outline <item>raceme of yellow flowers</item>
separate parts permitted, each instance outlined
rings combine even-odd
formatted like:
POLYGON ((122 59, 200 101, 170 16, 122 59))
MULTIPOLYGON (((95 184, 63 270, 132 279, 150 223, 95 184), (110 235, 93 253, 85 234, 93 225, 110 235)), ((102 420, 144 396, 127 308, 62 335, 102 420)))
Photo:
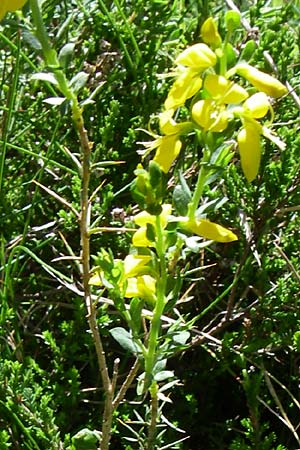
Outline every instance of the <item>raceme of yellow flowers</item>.
POLYGON ((150 150, 156 149, 154 160, 160 165, 162 170, 167 173, 180 152, 182 145, 181 136, 188 133, 193 129, 198 129, 204 132, 221 133, 225 131, 230 123, 237 120, 241 125, 237 137, 242 169, 246 179, 250 182, 254 180, 258 174, 261 156, 261 136, 267 137, 283 150, 284 144, 269 128, 259 121, 269 116, 271 124, 273 113, 270 98, 278 98, 287 93, 287 88, 275 78, 244 62, 239 62, 233 67, 223 73, 216 73, 217 67, 221 68, 220 60, 224 54, 221 38, 213 18, 208 18, 201 28, 201 35, 204 42, 195 44, 185 50, 175 59, 176 71, 176 76, 164 104, 165 109, 159 117, 161 136, 156 136, 155 140, 144 145, 150 150), (186 105, 186 101, 190 100, 189 120, 178 124, 173 117, 178 109, 186 105), (234 76, 242 78, 248 82, 249 87, 245 88, 230 79, 234 76))
POLYGON ((0 20, 4 17, 7 12, 13 12, 23 7, 27 0, 1 0, 0 3, 0 20))

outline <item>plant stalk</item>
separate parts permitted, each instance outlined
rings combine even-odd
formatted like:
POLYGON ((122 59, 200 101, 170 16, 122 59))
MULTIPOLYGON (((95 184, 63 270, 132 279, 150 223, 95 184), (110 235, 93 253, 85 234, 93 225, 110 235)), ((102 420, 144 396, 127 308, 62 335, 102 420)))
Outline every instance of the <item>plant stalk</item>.
POLYGON ((148 341, 148 350, 145 357, 145 389, 149 388, 152 382, 153 374, 153 369, 155 365, 157 357, 157 349, 160 332, 161 322, 161 317, 165 307, 166 301, 165 296, 167 275, 167 271, 165 257, 165 249, 163 231, 161 223, 161 217, 156 215, 156 232, 157 240, 156 249, 158 257, 159 267, 159 276, 157 282, 157 298, 151 322, 148 341))
POLYGON ((81 180, 81 201, 80 224, 81 260, 81 275, 83 284, 84 298, 88 314, 87 315, 90 330, 94 341, 100 373, 105 393, 106 394, 104 412, 102 422, 102 437, 100 450, 108 450, 111 434, 114 386, 109 376, 106 358, 97 322, 97 314, 95 306, 93 302, 89 283, 90 273, 90 232, 89 234, 90 222, 91 204, 89 198, 89 189, 91 170, 91 163, 90 161, 92 146, 85 128, 82 112, 76 95, 69 86, 65 75, 63 71, 60 67, 56 52, 52 47, 46 29, 44 25, 38 0, 30 0, 33 20, 36 28, 36 34, 41 44, 45 60, 50 69, 52 69, 58 84, 58 88, 71 103, 72 115, 74 126, 79 136, 81 151, 81 168, 80 172, 81 180))

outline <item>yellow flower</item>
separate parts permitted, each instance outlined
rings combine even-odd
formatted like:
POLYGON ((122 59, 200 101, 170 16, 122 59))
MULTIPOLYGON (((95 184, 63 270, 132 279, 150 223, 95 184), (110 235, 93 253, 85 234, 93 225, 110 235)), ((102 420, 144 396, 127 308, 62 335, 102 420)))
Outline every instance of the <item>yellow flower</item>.
POLYGON ((248 121, 238 134, 237 140, 238 142, 242 169, 246 179, 250 182, 254 180, 258 174, 261 156, 260 129, 254 124, 248 121))
POLYGON ((157 148, 156 153, 153 159, 157 164, 159 164, 163 172, 167 173, 169 170, 173 162, 179 154, 182 146, 182 144, 177 134, 173 135, 159 137, 159 144, 157 148))
POLYGON ((203 237, 206 239, 215 241, 225 243, 237 240, 238 238, 233 232, 222 226, 210 221, 206 219, 188 219, 188 218, 180 222, 180 225, 186 230, 203 237))
POLYGON ((245 89, 222 76, 214 74, 208 74, 204 81, 204 89, 211 97, 199 101, 194 104, 192 110, 192 116, 196 123, 202 127, 205 131, 222 132, 227 128, 229 119, 232 117, 232 113, 226 109, 226 105, 231 104, 238 104, 244 101, 249 96, 245 89))
POLYGON ((204 70, 215 65, 217 61, 216 55, 207 45, 202 43, 198 43, 186 49, 174 60, 177 65, 182 65, 200 71, 204 70))
POLYGON ((171 109, 161 113, 159 119, 160 129, 165 135, 161 136, 157 136, 155 140, 149 143, 144 143, 145 146, 148 146, 148 151, 151 150, 156 149, 156 153, 153 159, 156 163, 160 165, 162 171, 166 173, 168 172, 172 164, 179 154, 182 146, 180 135, 188 132, 194 128, 191 122, 176 123, 172 116, 175 110, 171 109))
POLYGON ((178 75, 171 88, 165 102, 165 106, 166 110, 175 109, 185 104, 185 101, 195 95, 200 89, 202 85, 201 73, 206 69, 215 65, 217 60, 216 54, 205 44, 200 43, 192 46, 184 50, 175 60, 175 64, 181 66, 178 69, 178 75))
POLYGON ((227 128, 228 124, 228 119, 229 117, 225 110, 224 105, 217 105, 215 101, 211 99, 204 99, 206 100, 201 100, 195 103, 192 108, 192 116, 196 123, 202 127, 205 131, 222 132, 227 128))
POLYGON ((262 92, 260 92, 253 95, 246 100, 243 105, 244 113, 244 114, 256 119, 263 118, 268 112, 271 108, 271 107, 270 103, 266 94, 262 92))
POLYGON ((203 41, 208 44, 214 47, 214 48, 219 47, 222 42, 220 35, 219 35, 217 27, 214 20, 210 16, 203 24, 201 28, 201 36, 203 41))
POLYGON ((208 74, 205 78, 203 89, 207 90, 211 97, 221 103, 228 104, 237 104, 242 102, 247 99, 249 95, 245 89, 239 85, 231 81, 220 75, 212 74, 208 74))
POLYGON ((202 80, 197 70, 187 69, 180 73, 179 75, 172 85, 164 104, 166 110, 177 108, 184 105, 185 101, 195 95, 200 89, 202 85, 202 80))
POLYGON ((151 259, 151 255, 142 255, 130 254, 125 257, 124 262, 124 275, 127 279, 128 278, 134 277, 139 274, 146 269, 146 265, 148 264, 151 259))
POLYGON ((234 68, 234 72, 243 77, 248 81, 258 90, 265 93, 270 96, 276 98, 280 97, 288 92, 287 88, 280 81, 266 73, 259 70, 246 63, 240 63, 234 68))
POLYGON ((149 275, 144 275, 136 277, 128 278, 127 285, 125 293, 125 297, 128 298, 138 297, 146 300, 152 302, 156 300, 156 295, 155 297, 156 289, 156 280, 149 275))
POLYGON ((0 20, 4 17, 7 12, 13 12, 23 7, 27 0, 1 0, 0 5, 0 20))
MULTIPOLYGON (((141 227, 133 234, 132 242, 135 247, 149 247, 154 246, 154 243, 150 241, 147 237, 147 224, 155 226, 156 222, 156 216, 150 214, 144 211, 140 212, 142 213, 137 214, 134 218, 135 223, 141 227)), ((161 224, 162 228, 166 227, 168 223, 168 218, 171 214, 172 210, 172 204, 163 204, 162 207, 162 212, 160 216, 161 224)))
POLYGON ((260 119, 266 116, 270 110, 272 114, 272 108, 267 95, 263 92, 259 92, 254 94, 245 101, 243 105, 232 109, 233 114, 241 119, 243 124, 243 127, 238 134, 237 138, 241 160, 241 164, 243 172, 249 182, 253 181, 256 177, 259 170, 261 155, 261 135, 265 136, 281 149, 285 149, 285 144, 268 128, 260 124, 256 119, 260 119))

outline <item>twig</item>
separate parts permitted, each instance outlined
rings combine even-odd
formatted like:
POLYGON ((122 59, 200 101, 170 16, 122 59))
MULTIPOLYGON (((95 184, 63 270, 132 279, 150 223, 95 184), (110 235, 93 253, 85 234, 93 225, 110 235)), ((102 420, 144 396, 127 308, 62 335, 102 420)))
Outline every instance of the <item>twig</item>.
POLYGON ((131 368, 117 395, 113 401, 113 410, 115 411, 125 396, 126 393, 128 389, 131 385, 136 376, 140 366, 139 360, 137 358, 134 364, 131 368))
POLYGON ((267 372, 263 369, 264 377, 268 388, 270 393, 274 400, 282 416, 281 420, 285 423, 292 433, 298 444, 299 446, 300 444, 300 440, 298 435, 293 425, 290 421, 278 397, 270 379, 267 372))
POLYGON ((73 212, 76 217, 79 218, 79 214, 77 210, 67 201, 60 196, 51 189, 47 188, 47 187, 40 183, 36 180, 32 180, 33 183, 37 185, 45 191, 50 195, 61 203, 73 212))

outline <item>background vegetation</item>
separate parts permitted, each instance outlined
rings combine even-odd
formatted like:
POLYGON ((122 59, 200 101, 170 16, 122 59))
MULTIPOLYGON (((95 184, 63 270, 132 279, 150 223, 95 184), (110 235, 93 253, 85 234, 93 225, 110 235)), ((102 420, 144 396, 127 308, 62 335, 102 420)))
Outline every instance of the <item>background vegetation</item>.
MULTIPOLYGON (((169 423, 163 445, 186 435, 189 439, 170 448, 201 450, 296 449, 300 447, 297 430, 300 422, 299 369, 300 338, 299 293, 299 149, 299 36, 300 2, 238 1, 237 5, 250 25, 249 30, 241 29, 235 33, 236 43, 243 48, 251 39, 255 44, 251 63, 289 83, 296 95, 288 95, 276 103, 276 130, 287 145, 282 153, 265 141, 261 175, 254 184, 246 183, 236 159, 216 190, 206 192, 209 201, 221 194, 231 200, 218 210, 223 222, 231 223, 240 240, 230 245, 215 244, 191 256, 191 269, 203 265, 203 270, 187 282, 187 289, 192 283, 191 298, 179 306, 181 314, 198 318, 191 347, 168 363, 182 383, 174 389, 166 413, 169 423), (229 303, 233 310, 233 320, 219 324, 229 303)), ((76 209, 79 197, 80 181, 69 154, 78 150, 77 136, 70 126, 65 105, 55 107, 43 101, 53 95, 53 87, 32 79, 33 73, 44 70, 39 46, 26 19, 26 5, 24 21, 8 14, 0 27, 1 138, 0 167, 0 275, 0 449, 48 449, 71 448, 71 437, 84 428, 99 430, 103 398, 93 344, 87 329, 85 306, 82 301, 75 255, 79 248, 77 219, 70 208, 66 208, 39 185, 49 187, 76 209)), ((128 190, 139 158, 137 151, 146 135, 138 129, 146 128, 151 117, 160 110, 171 82, 164 75, 170 69, 174 57, 187 45, 199 41, 199 27, 208 16, 222 17, 231 4, 219 1, 181 0, 119 1, 85 0, 62 1, 50 0, 43 5, 44 19, 57 50, 70 42, 74 47, 73 58, 68 67, 69 77, 81 70, 88 74, 88 82, 82 94, 92 93, 94 102, 85 108, 85 118, 91 139, 94 143, 92 189, 101 186, 95 206, 101 225, 122 226, 126 217, 131 217, 134 204, 128 190)), ((98 319, 108 356, 122 355, 121 375, 125 375, 132 358, 110 336, 109 329, 122 321, 105 305, 100 305, 98 319)), ((140 424, 132 424, 132 404, 123 403, 116 417, 111 449, 140 448, 124 438, 133 436, 127 424, 139 429, 140 424)), ((115 255, 124 255, 130 239, 125 233, 114 234, 102 233, 92 240, 92 253, 96 254, 100 247, 112 248, 115 255)), ((128 395, 132 403, 137 399, 133 388, 128 395)), ((189 173, 191 183, 195 174, 189 173)))

